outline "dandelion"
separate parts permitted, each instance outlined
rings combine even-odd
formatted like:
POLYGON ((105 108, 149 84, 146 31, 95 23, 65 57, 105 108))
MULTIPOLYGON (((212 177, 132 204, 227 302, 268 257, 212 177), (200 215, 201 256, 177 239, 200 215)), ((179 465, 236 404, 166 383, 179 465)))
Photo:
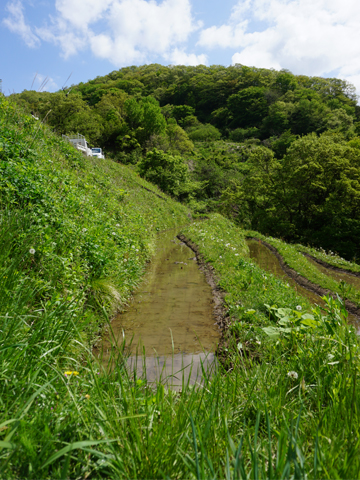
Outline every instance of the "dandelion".
POLYGON ((73 375, 75 376, 79 375, 79 372, 75 371, 67 371, 63 373, 66 375, 64 376, 68 376, 69 374, 69 376, 73 375))
POLYGON ((90 399, 90 395, 88 394, 86 394, 85 397, 86 399, 90 399))
POLYGON ((29 253, 33 255, 34 255, 36 251, 35 250, 34 248, 30 248, 29 253))
POLYGON ((298 377, 298 373, 294 371, 290 371, 287 373, 288 377, 289 377, 293 379, 297 379, 298 377))
POLYGON ((296 310, 299 311, 303 310, 302 309, 302 308, 299 304, 297 307, 296 305, 296 310))

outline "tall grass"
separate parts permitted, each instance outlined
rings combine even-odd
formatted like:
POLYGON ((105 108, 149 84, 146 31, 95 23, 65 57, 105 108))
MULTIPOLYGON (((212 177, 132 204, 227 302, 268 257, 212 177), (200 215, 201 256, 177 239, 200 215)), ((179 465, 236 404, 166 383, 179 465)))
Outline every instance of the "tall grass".
POLYGON ((192 386, 184 378, 181 392, 169 391, 161 383, 150 388, 145 379, 127 370, 124 344, 112 349, 109 368, 105 368, 81 342, 80 332, 88 321, 76 301, 51 300, 45 305, 37 304, 38 295, 34 295, 35 285, 27 277, 23 266, 30 261, 32 238, 24 239, 20 248, 13 239, 22 231, 26 231, 29 219, 21 213, 8 212, 1 217, 0 241, 9 247, 1 251, 0 268, 3 291, 10 291, 0 299, 1 328, 0 395, 2 418, 0 422, 0 475, 5 478, 224 478, 232 479, 325 478, 359 478, 359 397, 358 393, 359 351, 356 337, 346 324, 340 306, 330 302, 324 321, 337 327, 332 335, 318 334, 303 336, 300 343, 296 336, 284 337, 277 345, 272 342, 264 344, 261 358, 245 354, 237 348, 237 334, 230 335, 228 345, 232 366, 227 372, 221 367, 210 376, 204 371, 201 385, 192 386), (297 371, 298 378, 288 377, 288 371, 297 371))
MULTIPOLYGON (((51 136, 49 145, 41 128, 35 144, 41 139, 44 151, 52 145, 66 173, 62 188, 46 189, 45 178, 57 185, 54 172, 38 166, 45 159, 24 150, 24 135, 0 115, 1 133, 10 139, 0 153, 2 173, 1 180, 8 190, 2 200, 0 214, 0 477, 9 479, 122 478, 207 478, 261 479, 358 478, 360 466, 359 447, 359 343, 353 329, 346 324, 346 314, 341 305, 329 298, 325 312, 311 312, 310 306, 286 285, 249 262, 243 235, 231 223, 219 216, 191 227, 185 233, 199 245, 206 259, 212 263, 220 285, 227 291, 226 302, 231 325, 224 349, 227 360, 226 369, 221 366, 211 375, 204 370, 201 384, 193 386, 184 377, 181 392, 169 390, 161 383, 150 386, 145 378, 128 369, 124 343, 112 349, 108 368, 92 353, 85 332, 108 322, 106 304, 94 309, 87 290, 93 288, 98 303, 102 293, 114 296, 112 281, 94 280, 79 259, 78 245, 103 243, 102 252, 112 251, 107 274, 109 280, 119 251, 133 266, 122 270, 123 292, 133 285, 151 248, 151 236, 144 233, 150 224, 154 230, 174 224, 185 216, 184 210, 156 199, 157 210, 147 217, 149 197, 142 197, 142 189, 135 192, 127 209, 112 195, 119 185, 110 188, 104 175, 93 170, 91 176, 101 185, 86 194, 87 220, 77 218, 76 193, 91 190, 84 175, 76 190, 73 181, 88 166, 51 136), (307 328, 293 326, 273 339, 266 334, 264 327, 282 328, 278 314, 280 308, 289 308, 291 319, 296 319, 296 306, 314 316, 315 327, 307 328), (107 207, 114 216, 121 214, 122 232, 115 243, 109 223, 101 229, 107 207), (143 251, 142 263, 131 241, 134 235, 143 251), (48 212, 56 205, 54 225, 48 228, 48 212), (89 238, 80 236, 84 224, 94 229, 89 238), (109 190, 103 204, 101 183, 109 190), (75 173, 68 170, 72 161, 77 169, 75 173)), ((117 166, 105 164, 111 182, 120 182, 117 166)), ((137 180, 129 174, 129 191, 136 188, 137 180)), ((87 262, 96 262, 89 248, 87 262)))

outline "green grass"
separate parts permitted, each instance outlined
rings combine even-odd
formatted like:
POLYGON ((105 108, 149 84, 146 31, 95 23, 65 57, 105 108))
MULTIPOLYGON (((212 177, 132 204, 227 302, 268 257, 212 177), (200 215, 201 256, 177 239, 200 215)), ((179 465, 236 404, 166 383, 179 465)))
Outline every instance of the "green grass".
POLYGON ((243 233, 220 215, 184 228, 183 233, 198 245, 206 260, 212 263, 220 285, 226 292, 226 306, 231 324, 222 351, 225 366, 210 378, 204 373, 203 386, 193 387, 184 382, 181 392, 168 391, 160 384, 150 388, 146 381, 127 371, 123 345, 112 351, 114 370, 106 371, 92 353, 89 343, 102 323, 106 323, 117 304, 125 301, 139 281, 156 239, 156 231, 187 223, 186 209, 169 199, 165 202, 141 187, 157 190, 120 165, 83 158, 44 127, 13 109, 12 105, 0 97, 0 289, 0 380, 0 477, 9 479, 120 478, 203 478, 252 479, 359 478, 359 454, 359 344, 353 328, 346 325, 343 308, 329 299, 326 312, 315 311, 285 283, 263 271, 249 260, 243 233))
POLYGON ((298 245, 294 245, 288 244, 278 239, 271 237, 267 237, 256 231, 245 231, 246 236, 258 238, 266 241, 277 249, 287 265, 293 269, 298 273, 312 282, 322 287, 340 295, 360 306, 360 292, 351 285, 347 284, 345 281, 339 282, 330 276, 323 273, 300 252, 305 251, 310 253, 307 249, 298 245))
MULTIPOLYGON (((246 257, 246 246, 242 231, 220 216, 212 215, 210 219, 183 229, 183 233, 198 245, 220 279, 219 284, 225 290, 230 324, 222 353, 229 371, 223 381, 229 385, 236 385, 233 395, 233 415, 226 409, 233 427, 235 410, 248 431, 237 422, 237 440, 242 439, 248 446, 242 478, 307 478, 350 478, 358 476, 360 465, 356 452, 359 439, 352 436, 353 429, 358 430, 359 400, 358 378, 359 374, 359 342, 354 329, 346 324, 347 313, 342 306, 330 298, 326 299, 327 309, 313 308, 285 282, 263 271, 246 257), (289 377, 288 372, 296 372, 295 378, 289 377), (273 451, 268 462, 270 445, 273 451)), ((228 452, 234 463, 234 449, 231 457, 229 439, 228 452)), ((227 468, 224 461, 224 477, 227 468)))

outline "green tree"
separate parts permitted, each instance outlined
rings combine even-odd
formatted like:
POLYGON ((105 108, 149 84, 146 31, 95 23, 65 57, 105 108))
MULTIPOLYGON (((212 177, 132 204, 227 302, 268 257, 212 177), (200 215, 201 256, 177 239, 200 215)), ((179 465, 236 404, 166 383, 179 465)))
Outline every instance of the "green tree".
POLYGON ((240 92, 229 97, 227 102, 228 108, 232 115, 232 121, 230 125, 231 128, 251 126, 257 126, 267 114, 268 110, 268 105, 265 96, 265 87, 258 87, 252 86, 240 91, 240 92))
POLYGON ((186 192, 189 181, 189 174, 188 167, 180 156, 171 155, 153 148, 140 162, 138 168, 140 175, 147 180, 159 186, 160 189, 169 194, 176 196, 181 196, 182 193, 186 192))

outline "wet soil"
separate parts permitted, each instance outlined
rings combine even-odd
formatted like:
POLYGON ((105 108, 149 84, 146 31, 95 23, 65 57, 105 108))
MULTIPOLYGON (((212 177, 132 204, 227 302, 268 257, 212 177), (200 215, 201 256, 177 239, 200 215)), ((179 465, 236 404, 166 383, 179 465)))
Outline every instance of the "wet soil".
POLYGON ((125 336, 126 350, 130 355, 128 363, 131 369, 136 368, 139 375, 146 371, 148 380, 166 380, 172 387, 181 385, 182 377, 194 384, 203 365, 207 369, 215 362, 214 354, 221 332, 214 313, 214 303, 212 290, 204 274, 204 268, 200 269, 193 251, 182 241, 174 237, 174 230, 159 236, 157 250, 143 281, 126 311, 117 315, 111 325, 115 340, 111 340, 109 336, 104 338, 102 344, 103 363, 107 364, 112 361, 114 342, 120 346, 125 336))
MULTIPOLYGON (((250 251, 250 256, 264 269, 288 281, 291 285, 295 287, 299 293, 307 298, 314 304, 322 305, 323 303, 320 297, 326 295, 337 296, 334 292, 315 284, 299 274, 293 269, 287 265, 282 257, 275 247, 265 241, 250 237, 247 241, 250 251)), ((349 320, 359 331, 360 325, 360 308, 348 300, 344 300, 346 308, 349 313, 349 320)))

